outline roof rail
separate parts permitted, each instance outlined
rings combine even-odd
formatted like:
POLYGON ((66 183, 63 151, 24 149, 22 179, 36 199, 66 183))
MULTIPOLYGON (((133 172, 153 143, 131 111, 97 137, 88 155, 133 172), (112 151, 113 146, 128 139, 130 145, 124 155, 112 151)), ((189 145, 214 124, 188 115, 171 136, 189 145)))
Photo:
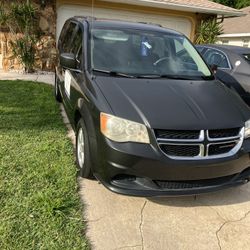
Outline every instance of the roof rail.
POLYGON ((88 16, 73 16, 73 18, 80 18, 88 20, 91 19, 96 20, 97 18, 96 17, 88 16))
POLYGON ((156 23, 148 22, 136 22, 138 23, 145 24, 152 25, 160 27, 162 27, 162 25, 156 23))

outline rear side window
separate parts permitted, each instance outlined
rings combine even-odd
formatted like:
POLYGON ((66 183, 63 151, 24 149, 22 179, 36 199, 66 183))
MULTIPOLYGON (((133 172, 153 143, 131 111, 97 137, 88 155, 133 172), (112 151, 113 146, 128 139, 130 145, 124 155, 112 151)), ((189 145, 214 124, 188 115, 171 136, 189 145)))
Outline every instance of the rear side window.
POLYGON ((216 65, 220 68, 230 68, 227 58, 225 54, 217 50, 212 49, 208 49, 204 55, 204 57, 206 61, 209 65, 216 65))

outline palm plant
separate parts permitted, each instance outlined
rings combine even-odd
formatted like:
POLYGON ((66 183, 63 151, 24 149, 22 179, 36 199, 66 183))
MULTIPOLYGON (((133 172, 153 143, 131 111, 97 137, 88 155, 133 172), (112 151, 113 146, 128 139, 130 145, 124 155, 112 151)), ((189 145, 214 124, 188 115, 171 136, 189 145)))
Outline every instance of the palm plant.
POLYGON ((31 3, 27 0, 28 1, 14 2, 6 6, 3 1, 1 1, 0 10, 0 26, 8 28, 13 38, 10 43, 12 48, 13 53, 20 61, 23 65, 26 72, 31 72, 34 70, 36 47, 36 45, 39 39, 39 28, 37 16, 37 11, 31 3))
POLYGON ((221 35, 223 32, 221 24, 218 23, 216 19, 208 19, 210 20, 201 21, 201 23, 198 29, 196 39, 196 43, 199 44, 205 44, 209 43, 212 44, 216 42, 219 35, 221 35))

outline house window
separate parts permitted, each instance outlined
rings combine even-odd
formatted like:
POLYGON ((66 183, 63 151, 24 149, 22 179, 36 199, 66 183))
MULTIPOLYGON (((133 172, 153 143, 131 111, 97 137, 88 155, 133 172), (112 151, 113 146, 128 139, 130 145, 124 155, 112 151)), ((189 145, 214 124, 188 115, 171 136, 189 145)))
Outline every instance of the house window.
POLYGON ((249 47, 249 39, 244 39, 243 42, 243 47, 249 47))
POLYGON ((222 44, 224 45, 228 45, 229 44, 229 40, 222 40, 222 44))

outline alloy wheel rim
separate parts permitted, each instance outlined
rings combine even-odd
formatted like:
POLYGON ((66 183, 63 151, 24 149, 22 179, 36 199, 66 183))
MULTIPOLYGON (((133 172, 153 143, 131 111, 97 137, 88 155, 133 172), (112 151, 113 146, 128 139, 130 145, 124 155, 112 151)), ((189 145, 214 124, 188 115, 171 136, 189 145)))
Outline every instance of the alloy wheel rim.
POLYGON ((79 166, 82 168, 84 164, 85 157, 84 142, 84 137, 83 130, 81 127, 78 132, 77 145, 77 151, 79 166))

